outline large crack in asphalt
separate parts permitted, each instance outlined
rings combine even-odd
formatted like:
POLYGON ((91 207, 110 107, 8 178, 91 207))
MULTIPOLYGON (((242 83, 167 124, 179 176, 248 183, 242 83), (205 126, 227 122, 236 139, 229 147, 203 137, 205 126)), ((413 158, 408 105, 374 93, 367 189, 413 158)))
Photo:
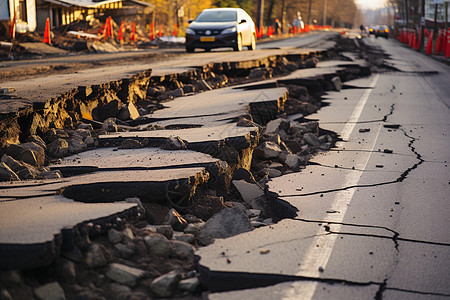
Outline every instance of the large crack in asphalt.
MULTIPOLYGON (((400 176, 394 180, 390 181, 374 183, 370 184, 357 184, 334 189, 316 191, 302 194, 298 194, 278 195, 283 198, 296 197, 303 197, 320 194, 324 194, 333 193, 346 190, 358 188, 368 188, 382 186, 399 183, 403 182, 411 172, 417 168, 423 163, 425 162, 420 153, 418 153, 413 145, 417 138, 409 135, 400 125, 396 124, 386 124, 385 127, 394 129, 398 129, 402 131, 405 136, 409 139, 408 147, 415 156, 418 162, 400 174, 400 176)), ((395 109, 395 105, 392 103, 390 112, 383 117, 384 122, 387 122, 388 117, 392 115, 395 109)), ((297 189, 295 190, 301 191, 301 189, 297 189)), ((339 149, 335 151, 340 151, 339 149)))

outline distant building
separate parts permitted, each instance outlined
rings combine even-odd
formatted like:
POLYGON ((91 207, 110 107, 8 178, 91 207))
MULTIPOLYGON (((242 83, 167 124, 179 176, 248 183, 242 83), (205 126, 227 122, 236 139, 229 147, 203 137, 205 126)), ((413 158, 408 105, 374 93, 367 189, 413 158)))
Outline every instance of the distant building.
MULTIPOLYGON (((425 6, 425 18, 434 21, 435 8, 435 4, 432 3, 435 1, 427 0, 425 6)), ((444 4, 438 4, 437 7, 437 21, 440 22, 445 22, 445 11, 444 4)), ((450 16, 450 5, 448 5, 448 13, 450 16)))

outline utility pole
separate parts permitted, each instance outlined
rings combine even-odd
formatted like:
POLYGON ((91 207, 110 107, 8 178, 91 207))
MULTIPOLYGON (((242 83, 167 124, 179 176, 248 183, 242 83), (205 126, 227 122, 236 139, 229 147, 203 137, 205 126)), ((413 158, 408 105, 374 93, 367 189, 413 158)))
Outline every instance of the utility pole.
POLYGON ((421 40, 420 47, 419 51, 423 50, 424 46, 424 42, 425 24, 425 1, 427 0, 422 0, 421 3, 421 18, 420 22, 421 30, 421 37, 423 37, 419 40, 421 40))
POLYGON ((324 26, 326 25, 327 9, 327 0, 323 0, 323 14, 322 19, 323 17, 322 24, 324 26))
POLYGON ((433 40, 436 40, 438 36, 438 32, 437 17, 438 8, 438 4, 435 4, 434 20, 433 33, 433 40))
POLYGON ((309 26, 311 23, 311 16, 312 4, 312 0, 309 0, 309 5, 308 14, 308 18, 307 22, 309 26))
MULTIPOLYGON (((444 2, 444 6, 445 18, 445 24, 444 29, 447 30, 448 26, 448 6, 449 2, 447 1, 448 2, 444 2)), ((447 34, 449 34, 448 32, 447 34)))
POLYGON ((258 30, 262 31, 261 30, 263 26, 263 20, 264 4, 264 0, 258 0, 257 17, 257 24, 258 30))
POLYGON ((286 15, 285 0, 282 0, 282 14, 281 18, 282 28, 282 33, 286 33, 286 15))
POLYGON ((406 28, 409 28, 409 9, 408 0, 404 0, 405 10, 405 14, 406 28))

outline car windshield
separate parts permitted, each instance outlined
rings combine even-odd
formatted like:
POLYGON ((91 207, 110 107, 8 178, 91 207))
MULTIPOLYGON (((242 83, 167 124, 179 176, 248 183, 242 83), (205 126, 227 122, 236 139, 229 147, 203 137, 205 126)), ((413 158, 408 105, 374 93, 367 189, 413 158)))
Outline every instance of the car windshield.
POLYGON ((237 19, 237 15, 236 11, 204 11, 196 18, 195 22, 235 22, 237 19))

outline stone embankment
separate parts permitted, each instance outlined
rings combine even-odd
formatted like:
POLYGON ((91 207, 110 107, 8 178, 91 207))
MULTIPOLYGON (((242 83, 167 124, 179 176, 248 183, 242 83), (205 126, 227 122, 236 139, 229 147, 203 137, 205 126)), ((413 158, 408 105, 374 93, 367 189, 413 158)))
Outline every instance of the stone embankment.
POLYGON ((152 76, 150 71, 126 79, 95 86, 79 87, 54 99, 29 105, 27 100, 4 94, 5 102, 18 100, 23 106, 3 112, 0 117, 1 136, 0 195, 0 257, 0 282, 2 297, 9 299, 33 298, 44 299, 148 299, 152 297, 198 297, 209 288, 200 282, 196 269, 195 248, 213 243, 215 238, 225 238, 295 216, 296 210, 267 189, 265 183, 272 178, 301 170, 316 153, 332 149, 338 137, 321 129, 318 122, 304 118, 324 105, 320 98, 328 91, 341 91, 347 81, 370 74, 371 70, 365 62, 357 59, 364 47, 355 40, 340 39, 334 49, 304 54, 268 57, 262 60, 222 63, 202 66, 193 71, 163 76, 152 76))

